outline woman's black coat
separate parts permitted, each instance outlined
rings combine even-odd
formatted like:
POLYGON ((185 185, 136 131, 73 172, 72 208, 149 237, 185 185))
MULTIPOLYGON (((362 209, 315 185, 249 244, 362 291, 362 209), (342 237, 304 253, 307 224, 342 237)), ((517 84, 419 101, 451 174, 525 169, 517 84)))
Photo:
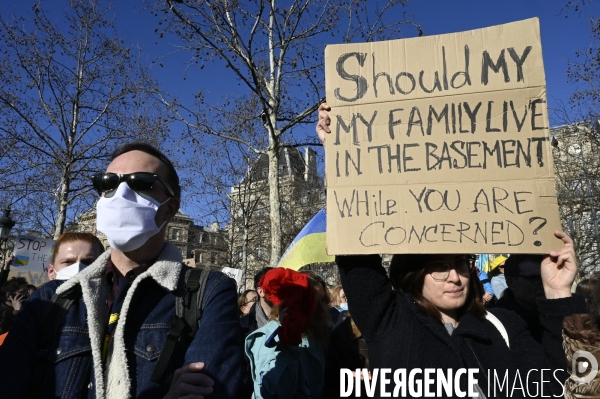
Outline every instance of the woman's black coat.
MULTIPOLYGON (((433 368, 442 370, 468 368, 480 370, 477 375, 478 384, 488 398, 497 397, 541 397, 540 386, 545 390, 542 394, 562 396, 562 385, 568 376, 565 370, 564 353, 562 347, 562 321, 565 316, 585 311, 585 300, 580 296, 551 300, 539 300, 540 319, 545 329, 542 344, 538 344, 527 331, 525 322, 512 312, 499 309, 490 311, 501 321, 508 333, 510 349, 495 326, 487 320, 481 321, 469 314, 461 317, 458 326, 451 336, 441 322, 418 310, 410 296, 394 292, 378 255, 362 256, 338 256, 336 260, 341 274, 342 284, 348 298, 350 312, 367 342, 371 367, 375 370, 385 368, 391 369, 392 375, 396 369, 406 369, 407 376, 413 368, 433 368), (506 374, 507 378, 503 391, 497 383, 494 393, 494 377, 502 384, 506 374)), ((463 391, 467 389, 467 380, 464 375, 460 384, 463 391)), ((394 391, 393 376, 387 392, 394 391)), ((437 385, 433 383, 431 390, 437 394, 437 385)), ((452 397, 443 392, 441 397, 452 397)), ((381 394, 378 386, 376 398, 381 394)))

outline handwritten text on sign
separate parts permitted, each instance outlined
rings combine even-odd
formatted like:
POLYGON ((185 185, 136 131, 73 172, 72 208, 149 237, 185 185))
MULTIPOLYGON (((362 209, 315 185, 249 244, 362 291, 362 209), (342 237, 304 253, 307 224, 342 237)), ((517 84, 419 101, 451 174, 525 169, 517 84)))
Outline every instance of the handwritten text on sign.
POLYGON ((529 20, 462 33, 376 43, 328 46, 326 50, 326 82, 332 132, 326 139, 326 170, 328 189, 328 253, 333 254, 356 253, 444 253, 463 252, 546 253, 560 244, 551 232, 560 228, 550 147, 545 84, 538 19, 529 20))
POLYGON ((36 237, 24 236, 18 236, 17 240, 14 247, 14 259, 12 265, 13 270, 22 271, 47 272, 48 266, 52 261, 55 241, 50 239, 44 239, 36 237))

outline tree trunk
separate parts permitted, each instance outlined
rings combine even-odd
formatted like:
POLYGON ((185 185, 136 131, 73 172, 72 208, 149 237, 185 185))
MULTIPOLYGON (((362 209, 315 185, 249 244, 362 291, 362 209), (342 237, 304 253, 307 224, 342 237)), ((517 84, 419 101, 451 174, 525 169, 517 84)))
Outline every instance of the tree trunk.
POLYGON ((248 289, 247 288, 247 281, 248 259, 248 249, 249 233, 248 222, 246 217, 244 215, 244 232, 242 249, 243 253, 243 270, 244 286, 244 290, 248 289))
POLYGON ((269 184, 269 200, 270 210, 271 232, 271 250, 270 267, 276 267, 281 255, 281 228, 280 205, 279 189, 278 156, 278 147, 277 143, 272 143, 271 148, 267 151, 269 162, 269 174, 268 178, 269 184))
POLYGON ((63 177, 61 184, 59 195, 58 208, 58 215, 55 223, 53 240, 57 240, 60 236, 64 232, 67 214, 68 205, 69 187, 70 186, 68 177, 63 177))

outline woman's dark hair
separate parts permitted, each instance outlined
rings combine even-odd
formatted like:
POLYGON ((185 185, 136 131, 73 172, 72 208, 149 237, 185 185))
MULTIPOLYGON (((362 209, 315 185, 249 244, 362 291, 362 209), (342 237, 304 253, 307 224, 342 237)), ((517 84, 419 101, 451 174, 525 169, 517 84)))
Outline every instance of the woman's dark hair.
POLYGON ((22 277, 13 277, 5 283, 0 290, 2 298, 3 300, 6 296, 6 292, 12 295, 24 286, 27 287, 28 283, 26 279, 22 277))
MULTIPOLYGON (((429 315, 435 319, 441 321, 442 317, 440 312, 436 307, 423 297, 422 293, 426 272, 424 268, 425 264, 435 255, 413 254, 397 254, 392 257, 390 268, 390 277, 394 290, 402 294, 410 294, 415 303, 418 310, 429 315)), ((480 320, 485 319, 485 310, 482 302, 483 292, 483 287, 474 269, 469 278, 469 288, 468 296, 463 307, 458 310, 458 318, 465 314, 471 314, 480 320)), ((467 255, 467 261, 469 261, 469 255, 467 255)))
POLYGON ((160 160, 166 168, 167 174, 166 176, 167 182, 173 190, 175 198, 181 200, 181 189, 179 177, 171 161, 161 152, 153 146, 144 142, 132 142, 123 145, 115 150, 111 159, 112 160, 128 152, 135 151, 140 151, 148 154, 160 160))

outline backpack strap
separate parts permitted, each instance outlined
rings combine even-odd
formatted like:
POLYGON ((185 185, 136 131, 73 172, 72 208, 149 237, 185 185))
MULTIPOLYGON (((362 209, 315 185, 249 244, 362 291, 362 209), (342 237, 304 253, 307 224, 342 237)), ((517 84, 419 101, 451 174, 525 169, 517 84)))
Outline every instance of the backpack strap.
POLYGON ((175 306, 175 313, 168 333, 167 338, 150 379, 154 382, 160 383, 165 372, 169 365, 176 344, 182 336, 186 338, 186 345, 189 345, 193 339, 198 329, 198 323, 202 315, 202 303, 207 281, 211 270, 185 267, 184 291, 183 295, 177 296, 175 306))
POLYGON ((503 324, 496 316, 489 312, 488 313, 487 311, 485 316, 487 320, 491 322, 494 326, 500 333, 506 343, 507 346, 510 350, 510 345, 507 331, 503 324))
POLYGON ((37 359, 31 374, 28 391, 25 398, 37 398, 45 375, 47 371, 49 361, 48 354, 53 340, 59 332, 61 323, 67 312, 75 301, 81 297, 81 285, 76 285, 60 295, 56 294, 52 297, 50 307, 44 316, 37 334, 39 343, 38 350, 37 359))

